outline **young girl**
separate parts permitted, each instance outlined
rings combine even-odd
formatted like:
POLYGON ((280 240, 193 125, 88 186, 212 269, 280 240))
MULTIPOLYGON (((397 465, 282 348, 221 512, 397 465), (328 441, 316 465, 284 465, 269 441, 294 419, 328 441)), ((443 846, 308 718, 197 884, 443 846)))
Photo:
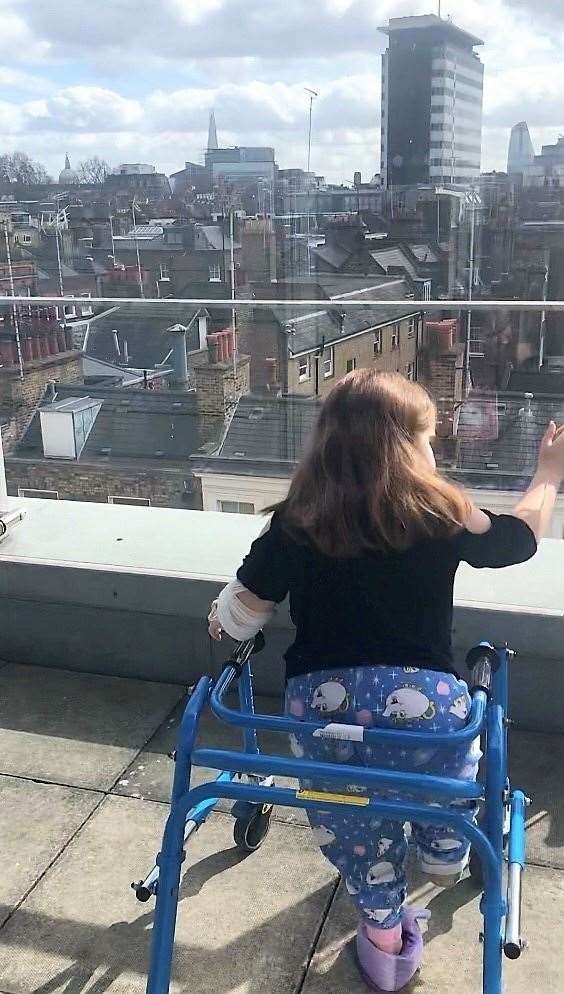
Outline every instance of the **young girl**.
MULTIPOLYGON (((564 429, 550 423, 541 445, 537 474, 511 515, 496 515, 474 508, 462 490, 437 474, 431 443, 435 432, 435 408, 426 390, 396 374, 363 369, 350 374, 337 383, 323 405, 309 451, 296 472, 286 499, 276 507, 270 524, 252 546, 235 579, 222 591, 210 614, 210 635, 219 639, 223 630, 238 641, 253 636, 268 620, 275 606, 289 594, 296 639, 285 655, 287 675, 286 710, 297 719, 442 732, 463 727, 471 705, 467 686, 454 667, 451 640, 454 577, 460 562, 495 568, 523 562, 532 557, 548 524, 564 472, 564 429)), ((365 979, 379 989, 396 992, 410 980, 422 961, 422 939, 417 920, 424 915, 406 907, 405 861, 407 846, 403 825, 384 818, 362 819, 362 808, 353 816, 334 810, 310 814, 314 835, 324 854, 340 871, 359 912, 358 959, 365 979)), ((292 735, 293 755, 361 766, 385 767, 468 779, 476 777, 480 743, 462 749, 372 748, 356 742, 323 739, 292 735)), ((446 826, 412 825, 422 870, 442 886, 457 881, 468 863, 469 845, 446 826)), ((361 784, 350 784, 347 791, 365 790, 361 784)))

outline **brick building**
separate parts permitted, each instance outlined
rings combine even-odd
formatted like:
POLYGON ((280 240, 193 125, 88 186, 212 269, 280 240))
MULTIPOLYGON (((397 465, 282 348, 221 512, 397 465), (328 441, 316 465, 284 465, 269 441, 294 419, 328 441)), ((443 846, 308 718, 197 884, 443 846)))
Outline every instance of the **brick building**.
MULTIPOLYGON (((92 249, 92 256, 102 264, 106 264, 108 253, 114 252, 117 261, 128 267, 136 267, 138 252, 142 267, 146 272, 153 297, 157 289, 160 296, 215 296, 219 288, 221 296, 228 296, 225 287, 229 284, 231 244, 229 231, 219 224, 199 224, 192 222, 176 222, 163 227, 157 224, 139 226, 123 236, 114 237, 113 245, 109 242, 104 246, 92 249)), ((237 273, 241 272, 242 262, 241 243, 234 239, 234 260, 237 273)))
POLYGON ((383 370, 396 370, 411 378, 417 378, 417 350, 423 334, 424 318, 419 301, 415 300, 410 283, 401 277, 369 276, 317 276, 308 282, 253 288, 255 298, 268 297, 278 291, 280 299, 319 298, 319 306, 294 307, 286 305, 250 308, 240 313, 239 338, 241 349, 251 356, 251 388, 254 393, 277 392, 302 396, 324 396, 338 378, 355 368, 372 367, 383 370), (351 300, 378 299, 378 306, 346 307, 351 300), (403 299, 406 304, 394 305, 385 301, 403 299))
POLYGON ((231 343, 221 342, 221 357, 218 343, 212 339, 210 348, 192 354, 194 387, 160 390, 77 384, 57 386, 56 393, 46 398, 35 411, 21 439, 5 462, 9 493, 52 497, 56 499, 149 504, 167 507, 192 508, 202 506, 198 483, 190 470, 189 457, 192 453, 216 448, 239 396, 249 390, 249 357, 239 357, 236 374, 233 369, 231 343))
POLYGON ((20 314, 18 321, 19 336, 17 336, 12 311, 5 311, 0 316, 0 421, 4 450, 8 453, 12 451, 22 437, 46 391, 50 382, 73 383, 82 379, 82 354, 73 348, 72 335, 61 327, 52 308, 32 311, 32 316, 20 314))

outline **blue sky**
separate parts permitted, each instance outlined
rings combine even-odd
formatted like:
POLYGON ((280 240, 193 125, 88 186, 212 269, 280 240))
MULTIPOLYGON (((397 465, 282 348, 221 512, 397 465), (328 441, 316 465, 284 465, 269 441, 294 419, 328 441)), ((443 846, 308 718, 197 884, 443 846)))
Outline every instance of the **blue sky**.
MULTIPOLYGON (((0 0, 0 17, 4 42, 0 64, 0 151, 22 150, 43 162, 53 175, 59 171, 66 151, 74 163, 96 153, 115 165, 123 161, 148 161, 168 173, 182 166, 185 159, 199 160, 205 143, 209 109, 215 107, 220 139, 226 144, 274 144, 280 166, 305 165, 308 99, 303 87, 312 87, 320 93, 315 106, 312 167, 332 180, 349 180, 357 168, 368 178, 379 169, 380 58, 386 39, 376 29, 391 16, 430 13, 435 6, 431 0, 315 0, 139 0, 0 0)), ((483 168, 504 168, 509 130, 517 120, 527 119, 536 146, 564 132, 564 72, 561 0, 443 0, 443 14, 484 38, 485 83, 483 168)))

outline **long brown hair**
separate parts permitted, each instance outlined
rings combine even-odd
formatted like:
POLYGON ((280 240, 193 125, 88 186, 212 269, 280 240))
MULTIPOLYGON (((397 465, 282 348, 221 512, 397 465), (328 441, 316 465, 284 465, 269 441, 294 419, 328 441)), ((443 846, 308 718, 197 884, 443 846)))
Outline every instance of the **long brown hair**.
POLYGON ((471 506, 463 491, 433 470, 415 444, 417 434, 433 426, 436 409, 427 391, 399 374, 362 369, 350 373, 336 384, 323 404, 308 452, 295 473, 287 497, 276 509, 282 524, 293 532, 304 533, 321 552, 334 557, 350 557, 369 550, 405 549, 420 538, 446 536, 461 528, 470 513, 471 506))

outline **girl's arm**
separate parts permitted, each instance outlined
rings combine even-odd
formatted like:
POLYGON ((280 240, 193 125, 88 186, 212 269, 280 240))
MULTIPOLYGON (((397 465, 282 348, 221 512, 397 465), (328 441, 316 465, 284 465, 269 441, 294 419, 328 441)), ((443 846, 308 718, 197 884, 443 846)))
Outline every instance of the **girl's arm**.
MULTIPOLYGON (((554 422, 550 422, 540 446, 537 470, 527 491, 519 499, 512 512, 512 516, 520 519, 528 525, 538 542, 547 532, 553 513, 560 486, 564 477, 564 426, 557 428, 554 422)), ((474 506, 466 525, 467 530, 472 534, 481 535, 487 533, 491 528, 492 523, 488 515, 474 506)))
POLYGON ((235 580, 230 582, 221 592, 218 598, 212 604, 208 620, 209 625, 208 630, 211 637, 216 641, 220 641, 224 630, 237 641, 243 641, 254 636, 271 618, 274 608, 274 602, 261 599, 235 580))
POLYGON ((554 422, 550 422, 542 441, 539 454, 537 470, 526 493, 520 498, 513 511, 514 516, 519 518, 529 525, 538 542, 545 535, 551 520, 560 486, 564 477, 564 426, 557 428, 554 422))

